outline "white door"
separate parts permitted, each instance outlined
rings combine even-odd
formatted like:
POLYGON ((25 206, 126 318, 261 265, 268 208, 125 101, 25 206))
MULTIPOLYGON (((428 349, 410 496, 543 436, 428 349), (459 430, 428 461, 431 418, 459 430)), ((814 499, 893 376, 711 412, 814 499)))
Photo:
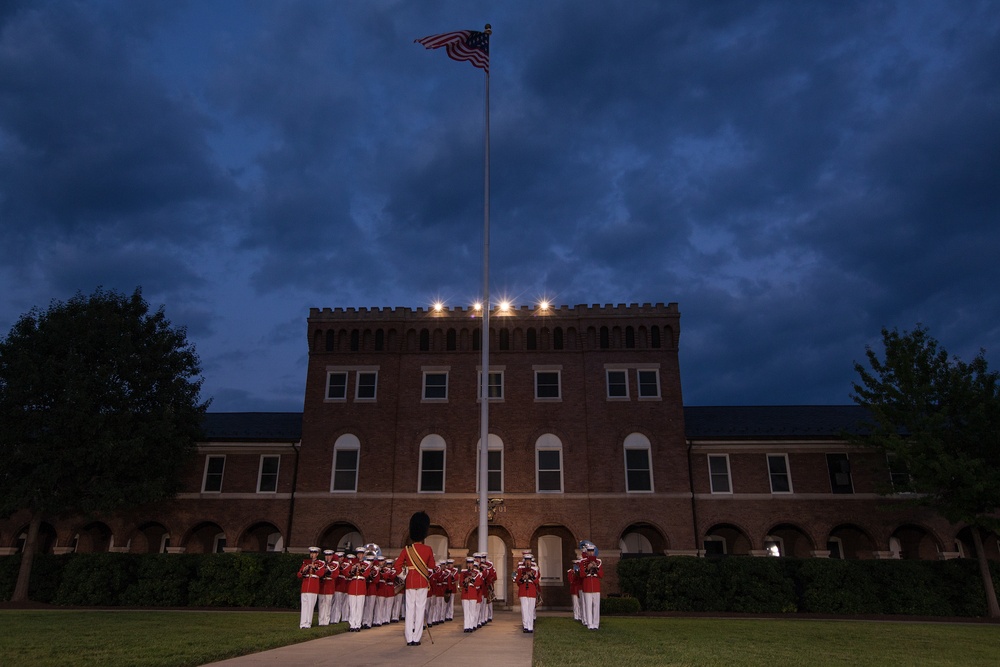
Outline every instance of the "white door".
POLYGON ((495 594, 496 600, 506 600, 507 582, 507 559, 506 546, 502 539, 491 534, 488 538, 488 553, 489 559, 493 562, 497 575, 497 580, 495 586, 495 594))

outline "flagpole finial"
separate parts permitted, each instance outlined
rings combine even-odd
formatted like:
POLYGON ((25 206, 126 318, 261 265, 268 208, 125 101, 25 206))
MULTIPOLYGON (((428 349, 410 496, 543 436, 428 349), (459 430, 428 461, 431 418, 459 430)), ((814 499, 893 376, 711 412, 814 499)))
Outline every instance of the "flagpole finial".
POLYGON ((484 32, 488 35, 492 33, 492 31, 491 24, 486 23, 485 27, 484 32))

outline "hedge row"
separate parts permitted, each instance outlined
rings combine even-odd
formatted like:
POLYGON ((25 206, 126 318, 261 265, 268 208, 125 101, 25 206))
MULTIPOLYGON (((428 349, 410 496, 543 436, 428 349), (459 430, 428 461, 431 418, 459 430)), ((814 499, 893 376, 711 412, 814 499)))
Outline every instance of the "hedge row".
MULTIPOLYGON (((299 605, 299 583, 295 576, 302 559, 301 555, 244 553, 232 554, 155 554, 151 555, 100 553, 94 554, 37 555, 33 564, 28 596, 32 601, 62 605, 169 607, 244 607, 295 608, 299 605)), ((0 599, 9 600, 13 592, 20 563, 20 555, 0 558, 0 599)))
MULTIPOLYGON (((645 611, 674 611, 770 613, 801 612, 855 615, 985 616, 987 611, 985 594, 977 564, 971 560, 928 561, 874 560, 851 561, 832 559, 786 559, 739 557, 712 559, 688 557, 654 557, 622 560, 617 568, 622 594, 636 598, 645 611)), ((991 562, 994 585, 1000 591, 1000 563, 991 562)))

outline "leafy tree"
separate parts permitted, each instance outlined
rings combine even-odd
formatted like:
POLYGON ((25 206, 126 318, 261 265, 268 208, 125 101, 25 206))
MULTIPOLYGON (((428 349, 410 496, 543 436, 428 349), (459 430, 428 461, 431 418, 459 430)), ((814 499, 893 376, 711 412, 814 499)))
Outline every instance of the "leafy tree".
POLYGON ((981 529, 997 530, 1000 525, 997 514, 1000 503, 1000 389, 997 372, 989 370, 982 349, 970 364, 951 356, 928 333, 927 329, 919 325, 913 331, 900 333, 883 328, 884 360, 870 347, 865 349, 870 371, 858 362, 854 364, 861 381, 853 384, 855 402, 869 410, 871 418, 870 432, 857 438, 860 443, 883 450, 896 465, 901 465, 908 474, 909 491, 917 492, 916 502, 932 508, 953 523, 965 523, 970 526, 987 597, 990 617, 1000 616, 996 595, 982 543, 981 529))
POLYGON ((183 328, 172 327, 161 309, 152 314, 139 288, 130 296, 98 288, 91 296, 77 295, 66 302, 53 301, 45 312, 34 309, 22 316, 0 344, 0 501, 0 517, 25 509, 31 517, 13 600, 25 600, 39 528, 45 516, 109 512, 175 495, 182 467, 194 453, 207 403, 198 402, 201 384, 199 360, 183 328))

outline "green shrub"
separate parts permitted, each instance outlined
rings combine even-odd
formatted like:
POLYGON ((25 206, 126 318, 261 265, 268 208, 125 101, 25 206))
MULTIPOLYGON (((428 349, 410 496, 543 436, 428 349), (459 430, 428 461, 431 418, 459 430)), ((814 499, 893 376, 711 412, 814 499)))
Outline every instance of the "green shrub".
POLYGON ((229 553, 227 554, 207 554, 201 557, 196 573, 189 587, 189 602, 191 606, 211 606, 244 607, 253 606, 255 589, 260 586, 263 569, 258 556, 254 554, 229 553))
POLYGON ((629 597, 601 597, 601 606, 600 610, 602 615, 620 615, 635 614, 641 611, 639 600, 629 597))
POLYGON ((188 605, 188 586, 194 576, 200 556, 181 554, 152 554, 141 557, 136 573, 136 578, 123 593, 121 597, 121 605, 126 606, 163 607, 182 607, 188 605))
MULTIPOLYGON (((105 553, 77 554, 66 563, 54 602, 63 605, 114 606, 120 605, 121 595, 135 579, 140 556, 131 554, 105 553)), ((33 571, 40 564, 36 562, 33 566, 33 571)))
POLYGON ((768 558, 730 558, 717 561, 717 568, 721 591, 725 601, 725 611, 753 613, 777 613, 797 611, 798 606, 794 583, 786 575, 780 559, 768 558))

